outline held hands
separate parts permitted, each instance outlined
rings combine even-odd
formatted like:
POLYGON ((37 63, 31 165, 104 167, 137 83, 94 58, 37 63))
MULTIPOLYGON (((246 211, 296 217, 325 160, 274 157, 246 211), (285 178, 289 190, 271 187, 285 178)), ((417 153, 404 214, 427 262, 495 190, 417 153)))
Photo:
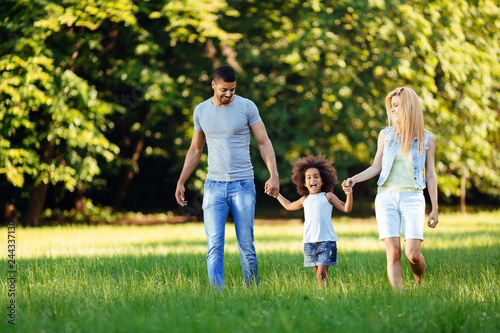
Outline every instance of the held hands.
POLYGON ((355 183, 353 179, 352 178, 348 178, 342 182, 342 187, 343 191, 347 194, 352 193, 352 189, 355 183))
POLYGON ((265 184, 265 193, 274 198, 276 198, 279 194, 280 187, 279 183, 279 180, 280 179, 271 177, 265 184))
POLYGON ((345 187, 343 186, 342 188, 345 194, 347 195, 352 194, 352 187, 345 187))

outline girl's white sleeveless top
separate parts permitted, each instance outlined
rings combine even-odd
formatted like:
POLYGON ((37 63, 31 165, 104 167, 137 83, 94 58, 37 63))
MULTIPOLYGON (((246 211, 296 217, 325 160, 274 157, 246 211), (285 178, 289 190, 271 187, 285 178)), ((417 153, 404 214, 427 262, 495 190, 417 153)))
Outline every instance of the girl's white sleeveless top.
POLYGON ((304 208, 304 226, 303 243, 312 243, 328 241, 337 241, 338 239, 333 227, 331 216, 333 207, 328 201, 324 192, 322 192, 317 194, 309 195, 305 199, 303 204, 304 208))

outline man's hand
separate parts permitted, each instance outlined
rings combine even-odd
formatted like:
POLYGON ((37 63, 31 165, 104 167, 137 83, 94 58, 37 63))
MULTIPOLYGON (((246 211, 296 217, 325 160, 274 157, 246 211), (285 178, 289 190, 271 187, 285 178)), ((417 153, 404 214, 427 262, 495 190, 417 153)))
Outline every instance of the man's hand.
POLYGON ((274 198, 275 198, 279 195, 280 187, 279 183, 279 179, 275 177, 271 177, 265 184, 265 193, 274 198))
POLYGON ((187 201, 185 199, 185 188, 183 184, 177 184, 177 187, 175 192, 175 196, 177 201, 181 206, 185 206, 187 205, 187 201))

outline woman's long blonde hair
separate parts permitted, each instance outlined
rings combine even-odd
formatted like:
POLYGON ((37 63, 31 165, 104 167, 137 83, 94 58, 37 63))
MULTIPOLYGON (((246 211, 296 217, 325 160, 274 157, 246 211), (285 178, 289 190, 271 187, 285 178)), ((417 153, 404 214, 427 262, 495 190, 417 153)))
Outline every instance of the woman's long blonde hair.
POLYGON ((400 88, 397 88, 388 94, 385 100, 386 109, 388 117, 388 122, 389 126, 394 126, 395 130, 393 132, 389 141, 390 142, 395 134, 397 135, 402 153, 407 155, 411 150, 411 145, 416 136, 417 140, 419 154, 423 154, 424 146, 425 134, 423 113, 421 107, 417 94, 411 88, 404 87, 400 88), (392 98, 395 96, 399 96, 401 100, 399 116, 399 122, 392 124, 391 116, 392 98))

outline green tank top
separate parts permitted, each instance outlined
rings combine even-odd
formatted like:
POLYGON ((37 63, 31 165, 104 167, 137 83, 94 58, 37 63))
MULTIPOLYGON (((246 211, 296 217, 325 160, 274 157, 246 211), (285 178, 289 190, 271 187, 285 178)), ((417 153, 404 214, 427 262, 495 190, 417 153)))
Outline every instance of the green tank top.
POLYGON ((413 172, 413 164, 410 152, 408 155, 402 155, 400 149, 395 157, 395 158, 390 172, 386 181, 383 186, 379 187, 382 189, 389 189, 395 191, 403 191, 407 189, 410 190, 410 189, 414 191, 413 172))

